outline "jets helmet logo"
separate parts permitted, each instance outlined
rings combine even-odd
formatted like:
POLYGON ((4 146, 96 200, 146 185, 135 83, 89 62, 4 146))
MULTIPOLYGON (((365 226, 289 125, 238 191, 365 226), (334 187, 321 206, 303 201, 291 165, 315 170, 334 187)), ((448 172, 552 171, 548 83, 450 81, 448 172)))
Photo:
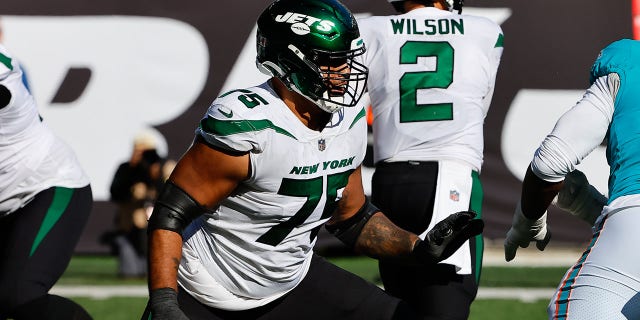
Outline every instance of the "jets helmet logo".
POLYGON ((277 15, 275 19, 276 22, 287 23, 291 24, 291 28, 294 33, 300 35, 305 35, 311 32, 311 28, 313 27, 319 31, 323 32, 327 32, 332 30, 335 26, 334 22, 328 20, 324 20, 303 14, 288 12, 282 15, 277 15))

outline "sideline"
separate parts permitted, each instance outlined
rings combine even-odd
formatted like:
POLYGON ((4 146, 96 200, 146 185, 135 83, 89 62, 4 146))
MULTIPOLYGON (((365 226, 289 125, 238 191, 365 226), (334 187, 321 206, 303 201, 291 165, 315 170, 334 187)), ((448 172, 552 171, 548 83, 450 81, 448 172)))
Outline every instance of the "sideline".
MULTIPOLYGON (((98 300, 116 297, 148 297, 147 287, 143 285, 102 285, 88 286, 80 285, 76 286, 66 285, 59 285, 52 288, 49 293, 69 297, 85 297, 98 300)), ((480 287, 478 294, 477 299, 502 299, 519 300, 523 302, 531 302, 550 299, 555 290, 554 288, 486 288, 480 287)))

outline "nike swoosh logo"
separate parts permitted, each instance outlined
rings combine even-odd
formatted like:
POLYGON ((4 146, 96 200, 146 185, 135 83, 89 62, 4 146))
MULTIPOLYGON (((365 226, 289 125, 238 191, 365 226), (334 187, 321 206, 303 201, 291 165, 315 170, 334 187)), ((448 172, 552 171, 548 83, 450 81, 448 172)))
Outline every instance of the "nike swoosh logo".
POLYGON ((218 111, 226 117, 228 118, 232 118, 233 116, 233 112, 231 109, 228 113, 219 108, 218 107, 218 111))

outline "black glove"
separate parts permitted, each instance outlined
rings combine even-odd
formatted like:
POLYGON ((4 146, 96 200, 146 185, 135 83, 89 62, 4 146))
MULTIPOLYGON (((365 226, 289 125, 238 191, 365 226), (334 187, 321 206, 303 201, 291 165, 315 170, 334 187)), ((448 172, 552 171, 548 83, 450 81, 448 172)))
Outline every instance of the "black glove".
POLYGON ((427 264, 435 264, 451 256, 468 239, 481 233, 485 223, 480 219, 474 219, 477 213, 470 211, 463 211, 452 214, 443 220, 437 223, 426 235, 424 241, 418 240, 414 246, 412 254, 420 263, 427 264))
POLYGON ((177 299, 177 292, 170 288, 162 288, 158 289, 155 289, 150 292, 149 306, 151 311, 151 317, 148 319, 159 320, 189 320, 189 318, 180 310, 177 299))

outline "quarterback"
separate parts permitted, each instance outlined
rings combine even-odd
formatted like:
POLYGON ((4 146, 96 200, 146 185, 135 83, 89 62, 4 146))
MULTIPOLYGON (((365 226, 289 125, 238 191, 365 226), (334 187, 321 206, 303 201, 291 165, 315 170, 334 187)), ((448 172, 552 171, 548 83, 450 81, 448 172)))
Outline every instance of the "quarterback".
MULTIPOLYGON (((364 63, 369 69, 368 89, 373 114, 374 160, 376 167, 372 182, 372 201, 398 226, 422 236, 452 211, 470 210, 480 213, 483 199, 480 172, 483 161, 483 124, 491 103, 495 80, 503 48, 503 35, 499 26, 485 18, 461 14, 462 0, 416 0, 408 1, 388 0, 400 14, 388 16, 373 16, 358 21, 367 50, 363 56, 364 63)), ((483 250, 482 236, 471 239, 449 258, 428 270, 390 260, 381 260, 379 264, 381 276, 386 291, 409 302, 426 316, 443 317, 450 319, 467 319, 470 305, 477 293, 483 250)))
POLYGON ((546 137, 537 150, 524 178, 521 198, 516 207, 511 228, 507 233, 504 245, 506 261, 514 259, 518 247, 527 247, 530 242, 535 242, 538 249, 543 250, 551 238, 551 233, 547 225, 546 210, 557 193, 560 207, 593 224, 593 238, 581 257, 567 272, 559 285, 548 306, 548 319, 640 319, 640 305, 638 298, 640 291, 640 258, 634 245, 640 241, 640 172, 638 165, 640 146, 640 130, 637 124, 640 114, 640 94, 636 88, 640 83, 640 72, 638 68, 640 56, 640 41, 624 39, 614 42, 602 50, 591 69, 589 87, 580 101, 560 118, 552 132, 546 137), (607 145, 607 159, 610 171, 607 199, 591 186, 583 175, 575 170, 575 166, 605 140, 607 145))
POLYGON ((394 225, 364 196, 360 166, 366 149, 365 110, 358 103, 366 86, 367 68, 357 61, 365 50, 354 16, 337 0, 278 0, 267 7, 257 21, 257 67, 272 78, 265 83, 249 88, 230 91, 214 100, 197 128, 195 141, 180 160, 156 202, 149 223, 150 300, 142 319, 414 319, 413 312, 405 303, 358 277, 334 266, 312 252, 318 231, 323 225, 346 244, 370 256, 403 259, 418 264, 431 264, 447 257, 467 239, 481 232, 484 223, 465 210, 451 215, 423 239, 394 225))

